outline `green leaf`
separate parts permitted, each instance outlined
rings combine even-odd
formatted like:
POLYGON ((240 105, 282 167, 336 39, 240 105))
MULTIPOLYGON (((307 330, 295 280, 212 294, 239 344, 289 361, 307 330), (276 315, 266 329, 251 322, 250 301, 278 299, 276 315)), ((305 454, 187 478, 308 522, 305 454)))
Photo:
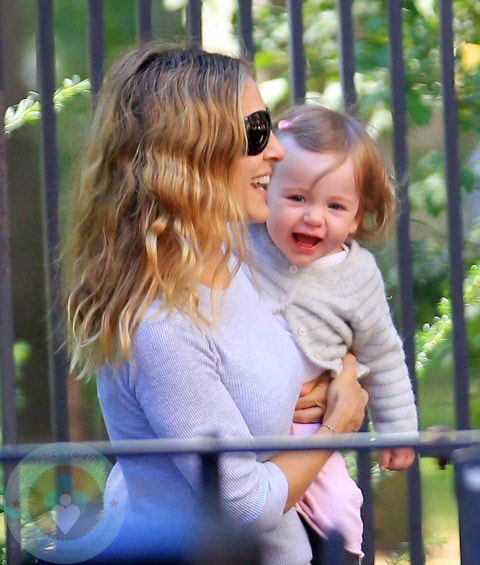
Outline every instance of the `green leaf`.
POLYGON ((431 108, 427 106, 421 96, 417 91, 413 90, 409 90, 406 95, 406 101, 407 109, 409 114, 413 120, 417 125, 425 125, 430 123, 432 113, 431 108))

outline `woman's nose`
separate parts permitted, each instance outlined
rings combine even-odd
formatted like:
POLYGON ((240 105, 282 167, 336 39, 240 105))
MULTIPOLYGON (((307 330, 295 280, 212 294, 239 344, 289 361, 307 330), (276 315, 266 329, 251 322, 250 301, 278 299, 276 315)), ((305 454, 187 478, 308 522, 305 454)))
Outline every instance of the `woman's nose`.
POLYGON ((280 161, 284 158, 285 154, 283 147, 278 139, 272 131, 267 146, 264 152, 264 158, 267 160, 280 161))

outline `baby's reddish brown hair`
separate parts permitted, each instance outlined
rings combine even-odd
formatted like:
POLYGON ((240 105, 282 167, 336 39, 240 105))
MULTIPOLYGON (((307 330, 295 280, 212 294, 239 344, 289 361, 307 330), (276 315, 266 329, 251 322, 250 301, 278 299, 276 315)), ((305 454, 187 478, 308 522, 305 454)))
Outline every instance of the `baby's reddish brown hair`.
POLYGON ((388 169, 377 146, 365 129, 357 120, 350 116, 317 104, 303 104, 292 108, 281 115, 276 121, 276 134, 280 140, 286 135, 291 135, 302 149, 320 153, 339 153, 339 164, 350 157, 353 162, 356 187, 359 195, 361 220, 355 235, 357 239, 365 241, 371 240, 385 231, 393 216, 395 208, 395 198, 388 169))

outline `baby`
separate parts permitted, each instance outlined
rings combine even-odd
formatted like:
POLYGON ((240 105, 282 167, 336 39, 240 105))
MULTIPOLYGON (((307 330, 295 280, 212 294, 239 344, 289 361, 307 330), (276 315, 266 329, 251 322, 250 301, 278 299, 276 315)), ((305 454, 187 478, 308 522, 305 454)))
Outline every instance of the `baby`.
MULTIPOLYGON (((303 395, 313 388, 313 378, 324 371, 334 377, 340 370, 342 357, 348 350, 356 355, 358 377, 369 394, 369 411, 376 433, 415 432, 418 428, 415 400, 404 357, 402 342, 393 324, 380 271, 372 254, 360 245, 357 240, 369 240, 385 229, 393 213, 394 201, 387 170, 376 146, 363 127, 353 118, 317 105, 303 105, 286 112, 278 122, 277 134, 286 152, 285 159, 275 164, 267 192, 270 213, 266 224, 252 224, 249 229, 256 262, 255 272, 262 294, 304 354, 305 367, 303 395)), ((334 453, 316 480, 297 505, 297 510, 308 524, 323 537, 332 526, 338 528, 345 537, 347 550, 361 556, 361 497, 348 482, 344 461, 340 454, 334 453)), ((414 451, 408 447, 382 450, 379 460, 380 469, 400 470, 408 468, 414 460, 414 451)), ((292 434, 301 435, 312 433, 312 425, 294 424, 292 434)))

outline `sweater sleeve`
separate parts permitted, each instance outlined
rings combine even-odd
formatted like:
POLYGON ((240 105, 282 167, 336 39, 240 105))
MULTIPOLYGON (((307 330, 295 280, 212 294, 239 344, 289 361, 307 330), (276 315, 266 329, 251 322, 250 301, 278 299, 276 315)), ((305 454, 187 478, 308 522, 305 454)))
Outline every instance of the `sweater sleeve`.
MULTIPOLYGON (((131 387, 146 417, 155 437, 186 439, 214 435, 220 438, 253 438, 246 423, 231 395, 221 380, 221 363, 213 343, 196 328, 188 327, 186 321, 174 317, 160 323, 144 323, 136 333, 132 354, 131 387)), ((225 510, 240 524, 254 527, 259 532, 269 531, 276 527, 282 516, 288 493, 288 486, 285 476, 274 463, 258 461, 254 453, 224 454, 220 462, 220 487, 225 510)), ((194 490, 198 490, 198 480, 200 464, 198 458, 177 456, 174 463, 194 490)))
POLYGON ((369 394, 369 410, 375 430, 380 433, 415 432, 418 428, 417 413, 413 391, 406 364, 402 341, 393 323, 385 292, 383 278, 373 256, 367 252, 369 258, 371 273, 369 283, 362 291, 362 300, 352 322, 353 328, 353 351, 360 362, 369 367, 370 373, 362 379, 362 383, 369 394))

